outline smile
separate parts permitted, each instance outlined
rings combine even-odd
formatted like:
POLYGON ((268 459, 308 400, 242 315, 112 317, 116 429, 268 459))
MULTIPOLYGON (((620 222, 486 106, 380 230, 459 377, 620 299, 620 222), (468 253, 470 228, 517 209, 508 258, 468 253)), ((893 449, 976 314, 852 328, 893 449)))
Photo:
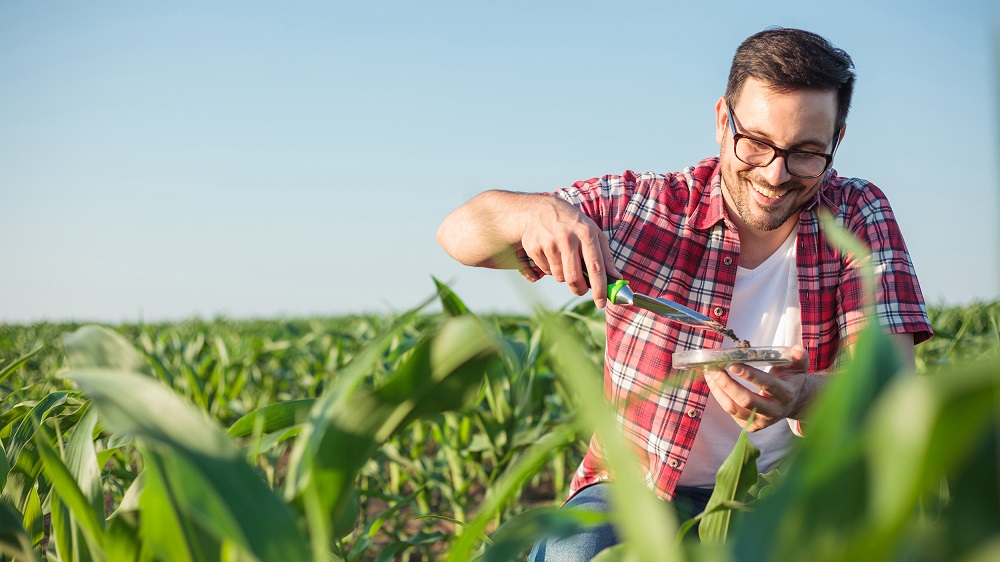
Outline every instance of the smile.
POLYGON ((779 199, 785 196, 788 192, 788 190, 781 191, 777 191, 767 188, 759 186, 756 184, 751 182, 750 184, 755 191, 760 194, 769 199, 779 199))

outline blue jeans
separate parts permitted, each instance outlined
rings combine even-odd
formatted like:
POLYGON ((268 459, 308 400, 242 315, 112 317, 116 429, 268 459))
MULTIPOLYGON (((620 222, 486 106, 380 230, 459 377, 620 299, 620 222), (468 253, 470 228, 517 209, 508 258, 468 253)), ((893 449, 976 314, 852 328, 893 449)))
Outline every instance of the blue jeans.
MULTIPOLYGON (((613 526, 609 523, 587 528, 569 537, 542 539, 535 544, 528 558, 529 562, 582 562, 589 561, 601 551, 620 542, 613 526)), ((673 504, 681 522, 703 511, 712 493, 712 489, 677 487, 673 504)), ((608 484, 595 484, 582 490, 567 502, 566 506, 573 506, 605 512, 610 510, 608 484)))

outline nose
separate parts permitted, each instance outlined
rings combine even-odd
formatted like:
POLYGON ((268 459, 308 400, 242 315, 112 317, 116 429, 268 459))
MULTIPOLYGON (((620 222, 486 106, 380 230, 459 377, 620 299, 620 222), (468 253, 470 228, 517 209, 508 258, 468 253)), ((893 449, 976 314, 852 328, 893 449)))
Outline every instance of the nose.
POLYGON ((771 163, 764 167, 760 168, 761 174, 772 186, 777 186, 782 184, 789 180, 792 176, 787 172, 785 156, 778 154, 771 163))

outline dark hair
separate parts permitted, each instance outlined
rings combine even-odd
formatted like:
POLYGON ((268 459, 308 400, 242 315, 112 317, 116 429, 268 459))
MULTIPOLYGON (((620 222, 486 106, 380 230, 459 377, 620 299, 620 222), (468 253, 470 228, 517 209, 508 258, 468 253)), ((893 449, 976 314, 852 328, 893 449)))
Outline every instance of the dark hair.
POLYGON ((769 87, 781 92, 805 89, 836 91, 838 100, 836 130, 840 131, 846 122, 851 100, 855 78, 853 61, 845 51, 835 47, 820 35, 802 30, 776 27, 766 29, 747 38, 739 47, 734 56, 727 84, 726 98, 735 106, 746 79, 751 77, 766 83, 769 87))

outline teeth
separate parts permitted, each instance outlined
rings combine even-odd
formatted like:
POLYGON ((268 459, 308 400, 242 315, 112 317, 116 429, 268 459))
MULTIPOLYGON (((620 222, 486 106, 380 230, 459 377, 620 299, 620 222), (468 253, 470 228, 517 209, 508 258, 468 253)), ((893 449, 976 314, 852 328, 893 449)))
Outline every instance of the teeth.
POLYGON ((780 198, 784 196, 788 191, 780 192, 776 191, 766 188, 760 187, 755 184, 750 184, 753 186, 754 190, 769 198, 780 198))

